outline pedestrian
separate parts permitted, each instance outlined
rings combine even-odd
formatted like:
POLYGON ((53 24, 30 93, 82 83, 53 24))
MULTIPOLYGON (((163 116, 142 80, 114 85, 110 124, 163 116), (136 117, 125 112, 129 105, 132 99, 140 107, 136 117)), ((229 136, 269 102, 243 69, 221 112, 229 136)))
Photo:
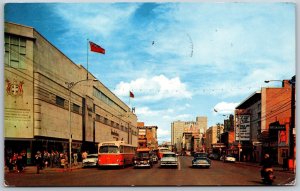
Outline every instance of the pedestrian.
POLYGON ((64 162, 64 167, 67 168, 68 168, 69 163, 68 160, 68 154, 69 153, 65 152, 64 157, 65 161, 64 162))
POLYGON ((42 156, 40 151, 37 151, 36 155, 35 156, 35 162, 37 169, 37 174, 39 174, 41 169, 42 169, 42 165, 43 161, 42 156))
POLYGON ((263 159, 261 163, 262 168, 261 169, 261 176, 263 179, 265 172, 265 170, 268 168, 272 168, 273 164, 273 162, 270 157, 269 154, 265 154, 263 159))
POLYGON ((16 164, 18 174, 19 173, 23 171, 23 165, 22 156, 20 152, 17 157, 16 164))
POLYGON ((7 158, 7 166, 9 170, 9 172, 12 172, 13 170, 14 165, 13 164, 13 156, 10 154, 7 158))
POLYGON ((74 154, 73 152, 74 164, 76 167, 77 165, 78 156, 76 152, 74 154))

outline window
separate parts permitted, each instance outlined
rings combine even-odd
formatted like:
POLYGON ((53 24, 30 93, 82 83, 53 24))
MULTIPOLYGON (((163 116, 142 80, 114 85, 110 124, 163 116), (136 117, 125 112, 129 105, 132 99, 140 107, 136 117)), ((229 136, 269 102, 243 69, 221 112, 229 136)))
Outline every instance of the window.
POLYGON ((77 113, 79 113, 80 107, 79 105, 73 103, 73 111, 77 113))
POLYGON ((58 96, 56 96, 56 104, 59 106, 64 107, 64 105, 65 99, 62 98, 58 96))
POLYGON ((26 41, 24 38, 16 36, 6 34, 5 37, 5 65, 16 68, 25 69, 26 69, 26 64, 25 66, 26 60, 26 41))
POLYGON ((101 146, 99 150, 99 153, 119 153, 118 147, 116 146, 101 146))
POLYGON ((96 114, 96 121, 100 121, 100 115, 98 114, 96 114))

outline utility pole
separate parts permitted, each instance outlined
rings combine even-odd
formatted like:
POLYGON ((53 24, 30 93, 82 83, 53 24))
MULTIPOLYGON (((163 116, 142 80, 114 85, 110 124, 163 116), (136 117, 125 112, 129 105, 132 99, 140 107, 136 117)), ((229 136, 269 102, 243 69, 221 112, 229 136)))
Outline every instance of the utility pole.
POLYGON ((295 127, 295 89, 296 79, 296 75, 294 75, 289 82, 291 85, 291 116, 290 129, 289 133, 289 137, 290 143, 289 141, 290 147, 290 158, 294 159, 294 138, 293 131, 295 127))

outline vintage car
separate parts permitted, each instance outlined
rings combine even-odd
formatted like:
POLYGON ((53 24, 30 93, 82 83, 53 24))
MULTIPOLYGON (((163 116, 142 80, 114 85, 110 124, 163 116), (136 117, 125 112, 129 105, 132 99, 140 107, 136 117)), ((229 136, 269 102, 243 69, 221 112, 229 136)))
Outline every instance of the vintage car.
POLYGON ((98 163, 98 154, 89 154, 88 153, 87 158, 83 159, 82 163, 82 167, 96 167, 98 163))
POLYGON ((146 167, 151 168, 153 165, 153 160, 151 156, 150 149, 148 148, 138 148, 136 151, 136 153, 133 159, 133 162, 134 168, 142 167, 146 167))
POLYGON ((211 160, 209 158, 205 157, 195 157, 192 161, 192 167, 201 167, 210 168, 211 164, 211 160))
POLYGON ((164 152, 161 159, 160 163, 160 167, 165 167, 169 166, 178 167, 178 158, 174 152, 164 152))
POLYGON ((220 155, 217 153, 210 153, 208 157, 209 158, 215 160, 219 160, 220 159, 220 155))
POLYGON ((230 154, 228 154, 223 156, 219 159, 222 160, 224 161, 222 162, 236 162, 236 158, 232 155, 230 154))

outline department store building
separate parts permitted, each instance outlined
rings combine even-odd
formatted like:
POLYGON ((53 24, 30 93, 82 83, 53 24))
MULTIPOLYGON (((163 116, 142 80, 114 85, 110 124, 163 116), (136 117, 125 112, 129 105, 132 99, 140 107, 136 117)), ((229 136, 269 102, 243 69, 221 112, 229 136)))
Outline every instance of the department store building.
POLYGON ((82 66, 76 64, 53 45, 33 28, 31 27, 5 22, 5 36, 4 99, 4 128, 5 154, 17 152, 27 152, 27 162, 31 164, 33 155, 39 150, 46 150, 50 152, 53 150, 61 151, 69 151, 69 140, 72 139, 72 152, 80 152, 84 150, 91 152, 97 152, 97 147, 98 143, 105 141, 123 140, 127 143, 137 146, 137 117, 125 103, 120 99, 103 84, 99 81, 82 66), (70 88, 69 83, 75 86, 70 88))

